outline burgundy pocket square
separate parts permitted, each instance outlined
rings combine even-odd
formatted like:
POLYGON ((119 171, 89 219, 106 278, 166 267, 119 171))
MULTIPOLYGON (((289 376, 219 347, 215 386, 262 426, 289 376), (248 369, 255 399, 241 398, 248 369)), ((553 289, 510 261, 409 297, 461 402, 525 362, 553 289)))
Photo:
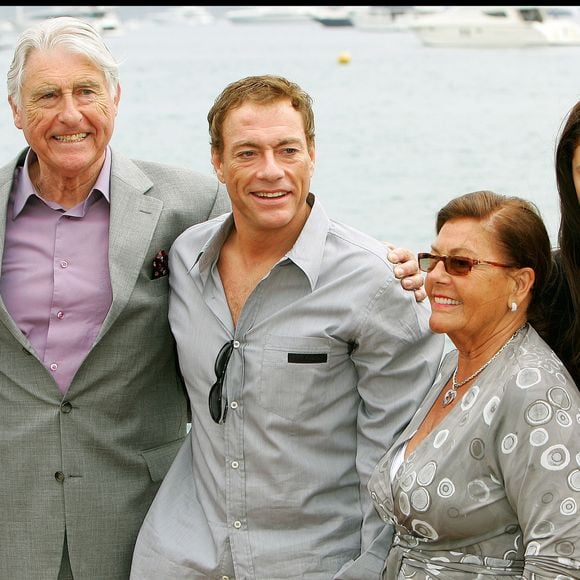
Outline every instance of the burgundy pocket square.
POLYGON ((153 261, 153 278, 158 278, 162 277, 167 276, 169 272, 168 263, 168 257, 167 253, 163 250, 159 250, 155 257, 153 261))

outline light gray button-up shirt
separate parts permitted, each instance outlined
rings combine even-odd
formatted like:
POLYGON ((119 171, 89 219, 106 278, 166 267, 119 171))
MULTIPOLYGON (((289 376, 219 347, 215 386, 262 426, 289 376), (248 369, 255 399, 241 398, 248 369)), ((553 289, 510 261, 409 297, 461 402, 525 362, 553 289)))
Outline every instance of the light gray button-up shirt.
POLYGON ((177 239, 170 254, 170 319, 193 412, 191 435, 169 472, 142 528, 134 556, 133 579, 221 577, 283 579, 373 578, 379 576, 390 542, 390 532, 374 511, 366 486, 373 467, 408 421, 433 381, 442 353, 444 340, 428 329, 429 305, 416 302, 413 293, 403 290, 394 276, 383 244, 349 227, 330 220, 312 195, 313 209, 294 247, 277 263, 249 296, 234 328, 217 268, 218 253, 233 224, 231 214, 191 228, 177 239), (232 339, 234 348, 225 373, 224 391, 229 402, 225 424, 215 424, 208 410, 208 394, 216 378, 213 364, 223 344, 232 339), (383 535, 363 561, 353 562, 383 531, 383 535))

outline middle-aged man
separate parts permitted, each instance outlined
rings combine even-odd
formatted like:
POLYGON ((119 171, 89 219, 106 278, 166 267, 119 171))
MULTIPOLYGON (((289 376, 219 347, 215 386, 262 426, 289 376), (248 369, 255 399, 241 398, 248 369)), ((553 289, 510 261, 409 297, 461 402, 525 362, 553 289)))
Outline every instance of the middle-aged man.
MULTIPOLYGON (((0 580, 127 580, 134 542, 144 516, 185 435, 188 421, 187 405, 167 317, 168 285, 166 256, 176 236, 189 226, 224 213, 231 205, 218 180, 181 169, 143 161, 131 161, 109 147, 120 98, 118 66, 97 32, 89 25, 77 19, 55 17, 26 30, 18 40, 8 76, 8 95, 16 126, 22 130, 29 146, 0 171, 0 238, 2 242, 0 326, 0 580)), ((394 254, 408 261, 398 266, 402 275, 412 274, 416 266, 401 249, 394 254)), ((415 286, 416 275, 405 280, 415 286)))
POLYGON ((131 576, 135 580, 226 578, 273 580, 379 579, 393 531, 379 519, 366 492, 368 478, 383 451, 405 426, 436 375, 444 340, 428 330, 429 309, 397 284, 382 243, 329 218, 309 188, 315 160, 314 116, 309 95, 288 79, 267 75, 245 78, 226 86, 208 114, 213 165, 219 180, 226 184, 233 212, 189 229, 177 239, 170 253, 170 320, 192 409, 192 429, 162 485, 143 524, 136 545, 131 576))

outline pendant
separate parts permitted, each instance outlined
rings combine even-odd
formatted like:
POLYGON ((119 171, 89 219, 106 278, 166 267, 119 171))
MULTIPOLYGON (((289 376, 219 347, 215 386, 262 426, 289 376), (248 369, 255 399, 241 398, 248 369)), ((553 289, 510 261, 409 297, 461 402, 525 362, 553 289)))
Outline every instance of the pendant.
POLYGON ((452 388, 451 388, 445 392, 443 399, 443 406, 447 406, 448 405, 455 400, 456 396, 456 390, 452 388))

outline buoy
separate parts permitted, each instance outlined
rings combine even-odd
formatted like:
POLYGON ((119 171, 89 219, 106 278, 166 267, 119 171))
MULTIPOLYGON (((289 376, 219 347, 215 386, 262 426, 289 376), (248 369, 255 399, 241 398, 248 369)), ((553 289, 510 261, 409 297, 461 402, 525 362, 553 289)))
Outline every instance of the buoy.
POLYGON ((337 60, 339 64, 348 64, 351 60, 351 56, 347 51, 343 51, 338 55, 337 60))

